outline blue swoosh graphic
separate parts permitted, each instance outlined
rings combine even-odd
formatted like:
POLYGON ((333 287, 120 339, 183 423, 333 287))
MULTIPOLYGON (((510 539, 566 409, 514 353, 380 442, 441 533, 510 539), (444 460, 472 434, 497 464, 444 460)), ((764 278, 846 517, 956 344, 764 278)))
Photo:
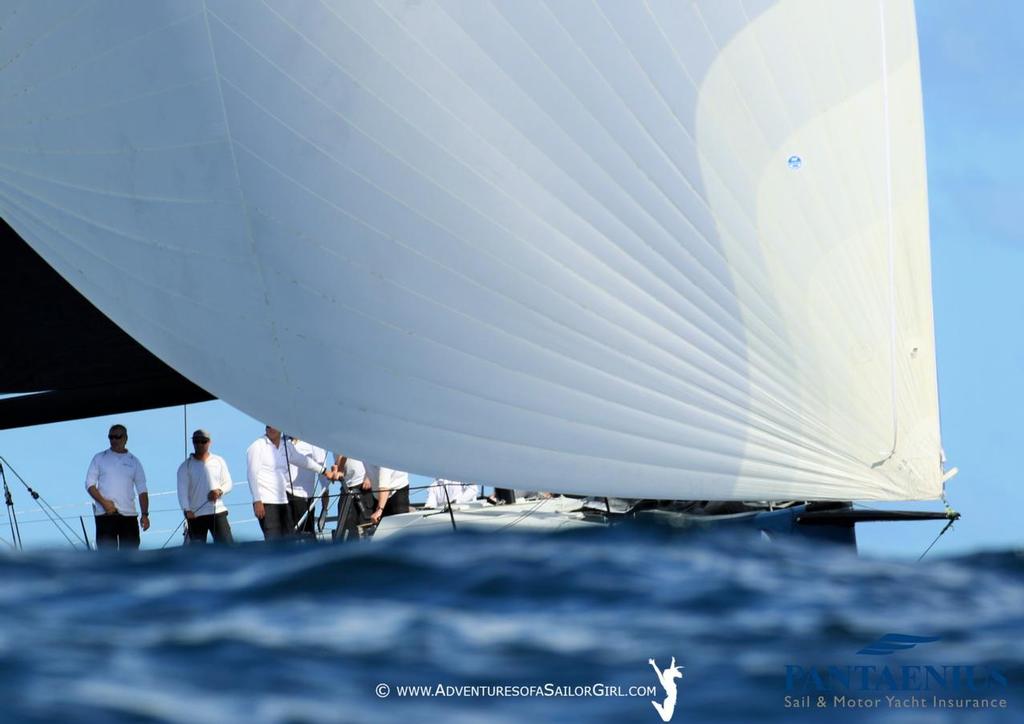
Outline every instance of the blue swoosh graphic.
POLYGON ((889 633, 884 635, 876 641, 857 652, 858 654, 871 655, 889 655, 896 651, 914 648, 918 644, 938 641, 942 637, 934 637, 918 636, 903 634, 889 633))

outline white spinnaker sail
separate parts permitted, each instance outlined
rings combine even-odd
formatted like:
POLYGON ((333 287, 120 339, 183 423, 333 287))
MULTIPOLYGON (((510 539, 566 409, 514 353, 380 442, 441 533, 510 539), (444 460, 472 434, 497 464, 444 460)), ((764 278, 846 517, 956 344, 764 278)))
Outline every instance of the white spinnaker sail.
POLYGON ((912 0, 786 0, 463 2, 226 0, 72 3, 0 1, 0 214, 63 276, 151 351, 206 389, 257 418, 352 456, 439 477, 560 491, 681 499, 921 499, 939 496, 941 478, 922 113, 912 0))

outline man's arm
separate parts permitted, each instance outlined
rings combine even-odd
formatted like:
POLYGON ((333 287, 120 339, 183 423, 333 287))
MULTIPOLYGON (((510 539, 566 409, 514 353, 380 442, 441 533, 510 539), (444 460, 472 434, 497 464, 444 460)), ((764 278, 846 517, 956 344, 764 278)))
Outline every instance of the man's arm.
POLYGON ((220 463, 220 471, 219 478, 217 482, 217 487, 209 491, 207 498, 209 502, 215 502, 232 489, 233 485, 230 474, 225 461, 221 458, 220 463))
POLYGON ((261 502, 261 493, 258 481, 261 463, 261 446, 259 441, 250 445, 247 451, 247 478, 252 498, 254 502, 261 502))
POLYGON ((323 476, 332 481, 338 479, 338 475, 334 472, 323 462, 316 460, 312 454, 308 455, 298 450, 291 439, 284 441, 287 446, 287 452, 290 464, 306 469, 323 476))
POLYGON ((371 522, 375 523, 379 523, 384 515, 384 508, 387 504, 387 499, 391 497, 391 471, 386 468, 379 468, 377 474, 377 509, 370 517, 371 522))
POLYGON ((257 519, 262 520, 265 516, 265 509, 261 497, 258 481, 258 476, 261 462, 260 458, 261 448, 260 440, 250 445, 247 451, 247 477, 251 495, 253 500, 253 507, 254 513, 257 519))
POLYGON ((112 501, 102 496, 96 485, 92 485, 87 488, 88 494, 98 503, 99 503, 107 514, 111 514, 116 512, 116 507, 112 501))
POLYGON ((189 478, 187 468, 189 463, 187 459, 178 469, 177 474, 177 493, 179 504, 187 518, 193 518, 189 496, 189 478))
POLYGON ((285 442, 287 446, 287 451, 290 464, 312 471, 319 474, 325 467, 322 463, 314 459, 313 455, 308 455, 298 450, 292 441, 289 437, 285 442))
POLYGON ((233 487, 233 482, 228 468, 226 462, 222 458, 221 474, 221 478, 219 482, 219 489, 221 493, 221 496, 230 492, 233 487))
POLYGON ((143 531, 149 530, 150 525, 148 514, 149 504, 146 483, 146 476, 143 467, 137 458, 135 458, 136 467, 133 477, 134 486, 138 496, 140 507, 140 520, 143 531))
POLYGON ((104 509, 105 513, 110 514, 116 512, 116 507, 112 501, 104 497, 99 491, 99 475, 100 471, 99 462, 99 455, 95 455, 91 461, 87 472, 85 484, 88 494, 104 509))
POLYGON ((139 492, 140 514, 140 519, 143 532, 150 528, 150 523, 148 515, 149 503, 148 496, 148 492, 139 492))

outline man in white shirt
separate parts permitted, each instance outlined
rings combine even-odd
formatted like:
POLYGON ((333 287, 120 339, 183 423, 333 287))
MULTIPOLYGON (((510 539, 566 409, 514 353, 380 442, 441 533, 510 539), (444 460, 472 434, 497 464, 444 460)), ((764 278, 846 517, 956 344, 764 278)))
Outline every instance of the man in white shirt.
POLYGON ((88 468, 85 483, 88 494, 92 497, 95 518, 97 547, 119 549, 138 548, 140 544, 139 523, 144 531, 150 528, 148 513, 149 504, 145 473, 139 460, 126 449, 127 431, 125 426, 116 423, 108 431, 109 448, 95 455, 88 468), (135 497, 137 492, 141 511, 140 520, 136 519, 135 497))
POLYGON ((479 486, 445 479, 436 478, 427 491, 427 496, 424 508, 446 508, 449 503, 456 504, 474 502, 479 496, 479 486))
POLYGON ((222 497, 231 490, 233 485, 226 461, 221 457, 210 452, 212 438, 206 429, 197 429, 192 437, 195 452, 182 463, 177 472, 177 487, 178 499, 186 519, 188 543, 207 543, 207 534, 212 534, 215 543, 229 544, 233 542, 226 505, 222 501, 222 497))
POLYGON ((253 500, 253 508, 266 540, 278 538, 291 534, 295 524, 288 501, 288 492, 295 487, 290 467, 295 466, 313 471, 335 480, 336 474, 297 450, 291 441, 283 439, 280 431, 267 424, 263 435, 250 445, 247 451, 247 476, 253 500))
MULTIPOLYGON (((316 490, 318 486, 324 491, 328 489, 329 479, 307 468, 291 465, 292 486, 286 493, 297 535, 314 536, 314 514, 316 490)), ((321 468, 325 468, 328 455, 326 450, 303 440, 291 438, 294 447, 298 452, 317 463, 321 468)))
MULTIPOLYGON (((340 475, 341 489, 338 504, 339 525, 335 535, 347 539, 354 539, 358 537, 358 524, 369 522, 371 512, 374 508, 374 497, 371 491, 361 489, 366 478, 366 469, 361 461, 340 454, 335 457, 334 470, 340 475)), ((330 499, 326 490, 323 495, 323 504, 326 508, 330 499)))
POLYGON ((409 481, 407 473, 366 463, 366 478, 362 486, 364 490, 372 490, 377 499, 376 507, 370 518, 370 523, 378 524, 383 516, 387 516, 409 512, 409 481))

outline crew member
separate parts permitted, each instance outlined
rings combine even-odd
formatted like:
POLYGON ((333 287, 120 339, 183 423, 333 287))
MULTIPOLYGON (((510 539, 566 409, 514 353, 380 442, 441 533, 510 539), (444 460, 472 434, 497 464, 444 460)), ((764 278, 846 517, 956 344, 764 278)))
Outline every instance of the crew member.
MULTIPOLYGON (((314 526, 315 498, 317 485, 322 483, 322 490, 326 492, 330 480, 312 470, 292 464, 290 471, 292 478, 292 484, 287 491, 287 497, 297 534, 307 536, 313 536, 315 532, 314 526)), ((291 441, 298 452, 317 463, 321 468, 325 468, 328 455, 326 450, 303 440, 293 439, 291 441)))
MULTIPOLYGON (((367 476, 364 464, 360 461, 344 455, 337 455, 333 469, 340 474, 341 490, 338 503, 339 525, 335 535, 345 540, 358 538, 358 525, 369 522, 371 513, 375 507, 375 499, 371 490, 363 490, 362 485, 367 476)), ((326 510, 329 500, 328 491, 323 494, 323 504, 326 510)))
POLYGON ((194 451, 179 467, 177 473, 177 489, 179 502, 186 518, 188 542, 206 544, 208 534, 212 534, 215 543, 231 544, 233 539, 228 519, 228 510, 221 498, 231 490, 233 485, 226 461, 220 456, 210 452, 212 438, 206 429, 197 429, 192 436, 194 451))
POLYGON ((293 485, 290 467, 292 465, 326 475, 330 479, 334 479, 337 474, 298 451, 290 440, 283 439, 280 431, 267 424, 265 434, 252 443, 247 450, 247 477, 253 500, 253 508, 266 540, 278 538, 291 534, 295 524, 288 502, 287 492, 293 485))
POLYGON ((86 474, 85 486, 93 501, 95 520, 97 548, 136 549, 140 546, 139 524, 144 531, 150 528, 148 513, 149 503, 144 470, 139 460, 127 450, 127 430, 124 425, 114 424, 108 431, 109 449, 104 450, 93 457, 86 474), (137 514, 135 504, 137 493, 142 514, 137 514))
POLYGON ((409 512, 409 481, 407 473, 366 463, 366 478, 362 486, 364 490, 371 489, 376 497, 376 507, 371 515, 370 522, 378 525, 382 517, 409 512))
POLYGON ((424 504, 425 508, 445 508, 450 504, 460 504, 473 502, 479 497, 480 489, 478 485, 444 479, 436 478, 427 491, 427 497, 424 504))

